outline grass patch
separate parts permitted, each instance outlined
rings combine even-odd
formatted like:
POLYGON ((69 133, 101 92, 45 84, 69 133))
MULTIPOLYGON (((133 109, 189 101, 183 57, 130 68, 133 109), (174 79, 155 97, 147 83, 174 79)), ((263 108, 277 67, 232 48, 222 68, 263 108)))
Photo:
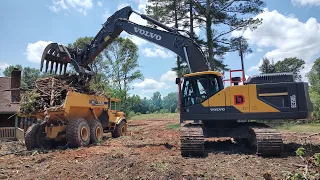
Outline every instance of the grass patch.
POLYGON ((276 127, 279 128, 277 129, 284 130, 294 132, 306 132, 315 133, 320 132, 320 124, 300 124, 296 125, 292 124, 287 124, 289 125, 284 125, 276 127))
POLYGON ((174 118, 179 116, 178 113, 162 113, 164 114, 158 113, 160 114, 143 114, 134 116, 129 119, 132 120, 138 120, 157 119, 157 120, 162 119, 174 118))
POLYGON ((180 128, 180 123, 176 124, 168 124, 167 127, 168 129, 179 130, 180 128))

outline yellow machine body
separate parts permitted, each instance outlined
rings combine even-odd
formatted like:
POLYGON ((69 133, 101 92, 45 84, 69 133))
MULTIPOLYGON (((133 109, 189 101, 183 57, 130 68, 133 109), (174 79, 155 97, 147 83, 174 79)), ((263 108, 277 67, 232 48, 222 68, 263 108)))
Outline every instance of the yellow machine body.
POLYGON ((308 92, 308 84, 304 82, 295 82, 290 75, 285 74, 256 77, 247 82, 243 85, 233 85, 225 87, 224 86, 222 77, 220 73, 215 71, 205 71, 187 74, 183 77, 183 81, 181 97, 181 121, 188 120, 203 120, 207 121, 218 120, 255 119, 306 119, 311 117, 312 108, 308 92))

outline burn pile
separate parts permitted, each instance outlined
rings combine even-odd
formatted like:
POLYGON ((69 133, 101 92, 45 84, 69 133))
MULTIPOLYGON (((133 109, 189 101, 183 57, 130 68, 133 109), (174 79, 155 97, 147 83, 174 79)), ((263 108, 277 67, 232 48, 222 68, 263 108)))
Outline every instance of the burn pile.
POLYGON ((35 82, 35 87, 33 90, 25 92, 22 96, 20 103, 20 112, 23 114, 32 114, 45 109, 45 108, 57 106, 61 105, 64 101, 68 91, 72 91, 82 93, 91 94, 95 94, 95 92, 91 90, 88 84, 80 83, 76 75, 68 76, 70 75, 62 75, 64 76, 59 76, 43 78, 39 79, 35 82))

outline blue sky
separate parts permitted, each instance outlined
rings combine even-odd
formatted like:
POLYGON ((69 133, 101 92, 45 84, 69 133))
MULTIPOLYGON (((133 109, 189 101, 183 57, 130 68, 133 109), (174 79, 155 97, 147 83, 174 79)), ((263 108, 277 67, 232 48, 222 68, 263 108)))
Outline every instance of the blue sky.
MULTIPOLYGON (((9 65, 19 64, 36 68, 39 68, 40 55, 46 45, 50 42, 56 42, 67 45, 69 43, 74 42, 77 38, 87 36, 95 36, 108 16, 120 8, 129 5, 137 11, 142 12, 148 0, 44 0, 23 1, 19 0, 11 0, 9 1, 0 1, 0 18, 1 23, 0 34, 0 70, 9 65)), ((310 70, 315 59, 320 56, 320 26, 319 22, 320 15, 319 11, 320 5, 320 0, 266 0, 266 7, 265 11, 257 16, 264 19, 263 23, 256 31, 235 32, 229 35, 235 36, 242 34, 249 40, 253 53, 245 57, 245 69, 247 75, 253 75, 259 73, 257 69, 259 63, 264 56, 274 60, 276 62, 286 57, 290 57, 294 56, 305 60, 307 64, 305 68, 302 72, 303 75, 310 70)), ((177 87, 174 83, 174 74, 170 70, 175 64, 175 55, 168 51, 136 37, 129 36, 126 32, 121 35, 130 38, 139 46, 139 61, 145 80, 141 81, 135 81, 131 86, 135 88, 129 93, 148 97, 152 96, 152 92, 159 91, 164 97, 167 93, 177 91, 177 87)), ((225 62, 232 69, 240 69, 241 65, 238 53, 228 53, 225 57, 225 62)), ((145 21, 134 15, 129 19, 137 23, 144 25, 145 21)), ((197 30, 202 35, 204 30, 197 30)), ((306 77, 303 80, 307 81, 306 77)))

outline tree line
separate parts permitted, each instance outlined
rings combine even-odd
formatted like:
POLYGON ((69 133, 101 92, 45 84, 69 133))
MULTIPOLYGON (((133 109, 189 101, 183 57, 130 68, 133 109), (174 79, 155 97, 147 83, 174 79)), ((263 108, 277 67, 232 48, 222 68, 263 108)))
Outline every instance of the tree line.
POLYGON ((130 110, 128 115, 130 116, 142 114, 157 113, 174 113, 178 112, 177 107, 178 93, 174 92, 172 92, 162 98, 161 93, 157 91, 153 93, 153 96, 149 99, 148 100, 145 96, 142 100, 139 95, 135 95, 128 97, 127 101, 128 105, 128 109, 130 110))

